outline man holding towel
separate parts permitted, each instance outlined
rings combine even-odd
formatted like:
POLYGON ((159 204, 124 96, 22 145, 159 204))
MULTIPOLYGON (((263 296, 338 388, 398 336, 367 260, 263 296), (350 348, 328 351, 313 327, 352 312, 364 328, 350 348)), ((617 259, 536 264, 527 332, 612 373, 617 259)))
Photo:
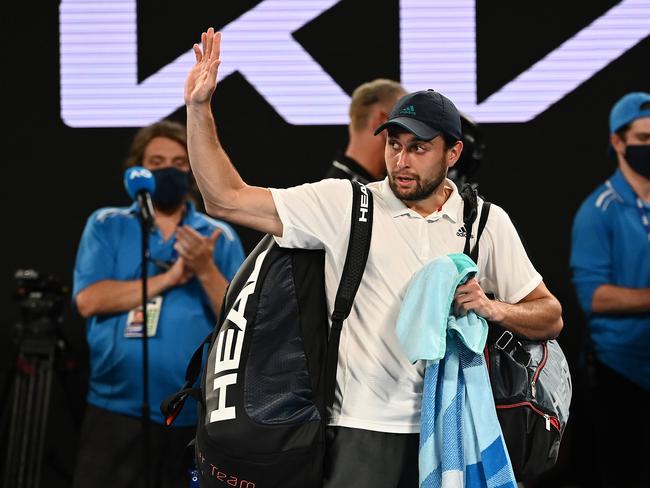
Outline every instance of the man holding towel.
MULTIPOLYGON (((418 487, 418 439, 423 367, 411 364, 397 341, 395 326, 403 296, 413 275, 434 257, 463 250, 466 232, 475 235, 476 229, 464 229, 462 199, 454 183, 446 178, 448 169, 456 163, 462 151, 460 115, 451 101, 435 91, 420 91, 401 97, 377 132, 388 131, 385 149, 387 179, 368 185, 375 202, 373 236, 366 270, 351 313, 342 332, 339 351, 336 397, 330 420, 325 486, 386 487, 418 487)), ((210 104, 220 60, 220 34, 210 29, 202 35, 202 47, 193 46, 197 62, 186 80, 185 93, 190 161, 209 214, 276 236, 277 242, 283 247, 321 249, 326 251, 325 274, 329 311, 332 307, 347 250, 352 197, 349 181, 331 179, 287 189, 271 189, 249 186, 240 177, 219 142, 210 104)), ((493 206, 482 237, 478 279, 473 279, 458 288, 455 301, 460 314, 470 310, 517 333, 533 338, 554 338, 562 330, 561 307, 530 262, 507 214, 497 206, 493 206), (486 292, 493 293, 498 300, 487 299, 486 292)))

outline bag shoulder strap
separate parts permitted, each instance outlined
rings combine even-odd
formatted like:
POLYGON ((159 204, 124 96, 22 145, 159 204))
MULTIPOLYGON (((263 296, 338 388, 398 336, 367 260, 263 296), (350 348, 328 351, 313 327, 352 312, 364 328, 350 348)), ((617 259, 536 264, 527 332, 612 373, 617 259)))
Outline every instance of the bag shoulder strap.
POLYGON ((356 181, 352 181, 353 195, 350 236, 345 262, 335 301, 332 322, 342 323, 349 314, 357 291, 363 276, 369 252, 372 233, 373 209, 372 195, 366 186, 356 181))
POLYGON ((466 232, 466 238, 463 253, 477 262, 478 258, 480 238, 485 227, 490 211, 491 203, 483 200, 481 215, 477 229, 476 242, 474 248, 471 248, 470 240, 471 238, 471 230, 478 213, 478 196, 477 185, 467 183, 461 188, 460 193, 464 203, 463 212, 463 219, 466 232))
POLYGON ((338 356, 338 351, 343 321, 347 318, 350 312, 358 289, 362 279, 369 253, 372 234, 373 210, 372 192, 364 185, 356 181, 351 181, 353 193, 351 217, 350 237, 344 266, 335 301, 327 351, 325 375, 325 407, 331 407, 334 402, 338 356))
POLYGON ((476 185, 466 183, 461 188, 460 193, 463 200, 463 221, 466 231, 466 237, 465 246, 463 252, 470 257, 470 246, 471 230, 477 215, 478 205, 478 194, 476 185))
POLYGON ((484 229, 490 212, 491 204, 490 202, 486 202, 484 201, 482 205, 481 217, 479 220, 477 231, 476 241, 475 245, 470 254, 470 256, 476 263, 478 262, 479 246, 480 238, 484 229))

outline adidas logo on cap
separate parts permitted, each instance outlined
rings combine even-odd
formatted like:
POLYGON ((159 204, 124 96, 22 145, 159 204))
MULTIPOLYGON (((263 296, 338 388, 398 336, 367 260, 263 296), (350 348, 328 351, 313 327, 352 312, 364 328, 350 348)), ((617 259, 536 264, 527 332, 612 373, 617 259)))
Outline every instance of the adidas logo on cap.
POLYGON ((417 114, 413 105, 410 105, 400 110, 400 115, 411 115, 415 116, 417 114))

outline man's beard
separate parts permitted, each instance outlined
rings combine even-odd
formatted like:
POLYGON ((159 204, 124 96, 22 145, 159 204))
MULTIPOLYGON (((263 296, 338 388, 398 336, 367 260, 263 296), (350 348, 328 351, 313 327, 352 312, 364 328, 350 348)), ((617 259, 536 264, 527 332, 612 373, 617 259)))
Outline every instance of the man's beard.
POLYGON ((441 168, 437 176, 433 179, 426 180, 422 181, 418 175, 408 175, 413 178, 416 184, 415 188, 408 190, 400 190, 395 183, 395 173, 389 175, 389 184, 393 192, 398 199, 405 201, 416 201, 423 200, 432 195, 441 184, 445 181, 447 174, 447 169, 441 160, 441 168))

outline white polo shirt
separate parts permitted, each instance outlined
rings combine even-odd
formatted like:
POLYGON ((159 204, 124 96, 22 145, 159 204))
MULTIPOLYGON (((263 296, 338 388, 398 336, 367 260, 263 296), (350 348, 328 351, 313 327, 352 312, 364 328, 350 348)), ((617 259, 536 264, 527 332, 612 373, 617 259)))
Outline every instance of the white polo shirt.
MULTIPOLYGON (((439 256, 463 251, 465 240, 463 230, 463 201, 454 182, 446 181, 454 189, 446 204, 425 218, 406 207, 393 193, 386 179, 368 186, 374 197, 374 219, 371 246, 366 269, 350 315, 344 323, 340 341, 337 376, 336 400, 330 424, 383 432, 404 433, 418 433, 423 374, 423 364, 410 364, 397 340, 395 328, 400 306, 411 278, 428 262, 439 256)), ((324 249, 326 253, 325 272, 328 309, 331 314, 346 255, 349 237, 352 200, 352 189, 349 181, 330 179, 287 189, 270 189, 283 226, 283 236, 275 239, 280 246, 291 248, 324 249)), ((543 281, 528 258, 518 235, 505 211, 493 204, 481 239, 479 261, 479 282, 484 290, 509 303, 517 303, 543 281)), ((473 237, 476 233, 480 213, 471 232, 473 237)))

